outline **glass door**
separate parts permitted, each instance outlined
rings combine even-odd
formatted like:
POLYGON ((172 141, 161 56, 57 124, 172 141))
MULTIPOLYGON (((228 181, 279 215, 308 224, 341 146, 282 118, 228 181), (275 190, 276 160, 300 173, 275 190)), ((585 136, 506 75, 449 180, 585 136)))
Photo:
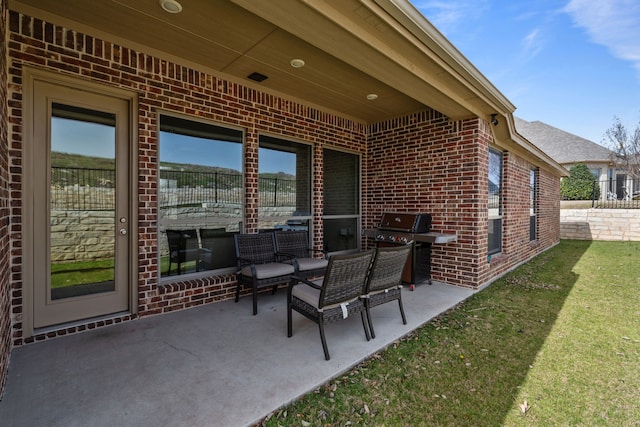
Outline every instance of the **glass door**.
POLYGON ((94 94, 45 82, 36 82, 34 86, 34 195, 34 231, 33 236, 34 258, 33 286, 34 308, 34 329, 129 310, 129 201, 128 157, 129 118, 127 101, 106 95, 94 94))

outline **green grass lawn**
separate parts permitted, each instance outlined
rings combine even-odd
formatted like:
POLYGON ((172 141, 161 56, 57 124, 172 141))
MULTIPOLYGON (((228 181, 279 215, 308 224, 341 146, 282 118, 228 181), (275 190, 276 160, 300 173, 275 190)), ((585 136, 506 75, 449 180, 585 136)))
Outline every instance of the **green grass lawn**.
POLYGON ((104 260, 86 261, 67 263, 52 263, 51 268, 51 288, 57 288, 93 283, 112 281, 114 278, 114 264, 112 259, 104 260))
POLYGON ((295 403, 276 412, 262 423, 268 426, 341 426, 350 425, 387 426, 640 426, 640 242, 609 242, 563 241, 559 245, 498 280, 457 307, 443 314, 358 366, 295 403))

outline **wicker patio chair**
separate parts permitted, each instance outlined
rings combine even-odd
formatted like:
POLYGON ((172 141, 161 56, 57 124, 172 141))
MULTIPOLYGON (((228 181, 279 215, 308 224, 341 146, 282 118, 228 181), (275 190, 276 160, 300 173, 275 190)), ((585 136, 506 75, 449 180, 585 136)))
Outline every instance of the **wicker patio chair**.
POLYGON ((207 267, 209 269, 216 269, 232 267, 238 264, 236 260, 234 234, 238 233, 227 232, 225 228, 214 228, 212 229, 202 228, 199 230, 202 247, 211 252, 211 260, 207 267))
POLYGON ((307 231, 276 231, 275 233, 277 254, 291 259, 296 269, 296 276, 304 278, 323 276, 327 267, 328 262, 323 251, 315 251, 309 248, 307 231), (316 258, 312 256, 315 252, 323 254, 323 258, 316 258))
POLYGON ((200 271, 202 262, 207 260, 205 258, 207 250, 203 251, 199 246, 197 232, 194 228, 187 230, 166 230, 169 249, 169 261, 168 274, 171 274, 171 267, 172 263, 177 263, 177 272, 180 276, 182 272, 181 264, 195 260, 196 267, 196 271, 200 271))
POLYGON ((318 324, 324 353, 326 361, 330 359, 329 353, 326 342, 324 325, 346 318, 350 315, 360 313, 367 341, 370 337, 365 318, 366 314, 362 296, 368 271, 373 255, 373 250, 350 255, 338 255, 330 257, 324 278, 313 282, 296 276, 292 277, 287 296, 287 305, 288 337, 292 337, 292 310, 296 311, 318 324))
POLYGON ((363 297, 371 337, 375 339, 375 335, 370 310, 371 308, 385 303, 397 300, 400 308, 403 324, 407 323, 401 297, 402 281, 402 275, 410 252, 411 254, 413 243, 401 246, 397 246, 381 247, 377 248, 367 281, 367 283, 363 297))
POLYGON ((295 270, 292 264, 278 262, 275 251, 275 240, 273 232, 268 233, 248 234, 234 234, 238 270, 235 302, 238 302, 241 288, 243 286, 252 288, 253 302, 253 314, 257 315, 257 293, 259 289, 270 286, 273 288, 272 293, 276 292, 278 285, 288 283, 295 270))

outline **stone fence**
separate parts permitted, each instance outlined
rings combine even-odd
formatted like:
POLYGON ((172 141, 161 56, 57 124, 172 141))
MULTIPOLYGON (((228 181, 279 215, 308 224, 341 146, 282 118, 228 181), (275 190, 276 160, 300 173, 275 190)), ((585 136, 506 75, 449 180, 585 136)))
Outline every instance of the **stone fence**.
POLYGON ((560 239, 588 240, 629 241, 640 241, 640 209, 560 209, 560 239))
MULTIPOLYGON (((110 210, 101 211, 89 210, 82 211, 76 210, 55 210, 51 209, 51 227, 50 254, 52 262, 69 262, 113 258, 115 233, 114 226, 114 212, 110 210)), ((209 204, 201 207, 160 209, 159 227, 160 253, 165 256, 168 252, 168 246, 166 236, 164 232, 166 228, 188 229, 193 228, 207 228, 226 227, 228 231, 238 231, 242 220, 242 207, 219 204, 209 204), (230 219, 237 218, 235 227, 229 227, 230 219)), ((278 224, 283 224, 293 213, 294 207, 269 207, 260 209, 261 225, 266 228, 274 227, 278 224)))

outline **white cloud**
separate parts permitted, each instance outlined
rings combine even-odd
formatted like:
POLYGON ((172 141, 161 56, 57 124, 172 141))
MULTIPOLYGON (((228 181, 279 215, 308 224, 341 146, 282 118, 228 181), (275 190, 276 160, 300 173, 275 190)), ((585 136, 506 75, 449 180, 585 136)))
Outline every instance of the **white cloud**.
POLYGON ((523 40, 523 54, 527 60, 531 59, 537 55, 543 48, 544 42, 540 29, 534 29, 525 36, 523 40))
POLYGON ((572 18, 578 26, 584 28, 595 43, 605 46, 615 57, 632 62, 635 67, 640 71, 640 2, 636 0, 571 0, 564 9, 572 18))

